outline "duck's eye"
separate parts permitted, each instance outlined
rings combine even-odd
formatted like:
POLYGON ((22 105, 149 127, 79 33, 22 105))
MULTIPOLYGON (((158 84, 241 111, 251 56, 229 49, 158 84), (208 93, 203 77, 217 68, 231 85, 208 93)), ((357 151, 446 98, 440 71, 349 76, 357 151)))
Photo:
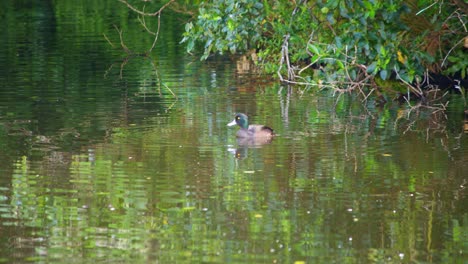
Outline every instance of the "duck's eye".
POLYGON ((237 120, 241 119, 239 118, 241 117, 236 117, 237 120))

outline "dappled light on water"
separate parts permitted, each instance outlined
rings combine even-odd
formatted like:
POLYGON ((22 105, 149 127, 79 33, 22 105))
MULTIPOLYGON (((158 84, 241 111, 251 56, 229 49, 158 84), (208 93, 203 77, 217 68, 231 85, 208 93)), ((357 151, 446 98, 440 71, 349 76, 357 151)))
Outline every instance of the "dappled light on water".
MULTIPOLYGON (((78 9, 77 20, 60 21, 70 17, 75 5, 56 2, 57 23, 61 25, 47 43, 35 42, 47 47, 28 46, 30 52, 12 51, 14 43, 1 45, 0 61, 5 67, 0 68, 0 144, 2 148, 0 172, 0 262, 10 263, 41 262, 62 262, 67 259, 77 262, 184 263, 345 263, 406 263, 411 262, 460 263, 466 255, 466 173, 468 169, 468 144, 465 119, 459 108, 463 103, 458 95, 451 95, 458 103, 441 111, 413 103, 390 102, 384 105, 343 95, 334 97, 328 91, 280 86, 269 78, 254 77, 245 62, 216 57, 202 63, 185 54, 169 27, 160 31, 164 45, 157 43, 152 54, 122 61, 121 56, 94 27, 87 28, 89 15, 78 9), (276 135, 272 140, 235 138, 238 127, 226 127, 237 112, 247 113, 251 122, 272 127, 276 135), (88 37, 69 42, 73 24, 77 22, 88 37)), ((115 6, 106 22, 92 20, 105 29, 110 42, 119 43, 111 23, 135 22, 137 18, 129 18, 126 6, 115 6)), ((136 50, 153 41, 123 27, 126 44, 136 50)), ((178 15, 173 15, 165 23, 181 31, 178 15)))

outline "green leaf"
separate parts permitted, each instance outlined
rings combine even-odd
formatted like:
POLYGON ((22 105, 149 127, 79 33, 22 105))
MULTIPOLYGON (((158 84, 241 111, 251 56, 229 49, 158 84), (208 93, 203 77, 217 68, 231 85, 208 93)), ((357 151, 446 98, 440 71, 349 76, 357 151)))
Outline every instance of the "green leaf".
POLYGON ((387 53, 385 47, 384 46, 380 46, 380 54, 384 56, 386 56, 387 53))
POLYGON ((192 22, 188 22, 185 26, 185 31, 188 32, 192 30, 193 26, 192 22))
POLYGON ((192 40, 188 42, 187 47, 187 52, 189 52, 189 53, 193 50, 194 46, 194 41, 192 40))
POLYGON ((335 36, 335 42, 337 46, 337 47, 341 49, 343 45, 342 46, 342 41, 341 37, 337 36, 336 38, 335 36))
POLYGON ((310 51, 314 54, 320 54, 319 50, 317 46, 312 44, 308 44, 308 47, 310 51))
POLYGON ((336 62, 338 65, 340 69, 344 69, 345 68, 343 62, 341 60, 337 60, 336 62))
POLYGON ((380 76, 382 80, 386 80, 387 78, 387 74, 388 74, 387 70, 381 70, 380 72, 380 76))
POLYGON ((232 31, 235 29, 235 22, 231 19, 230 18, 227 22, 228 28, 231 32, 232 31))
POLYGON ((377 64, 377 62, 373 62, 372 64, 367 67, 367 73, 369 73, 373 74, 376 68, 377 64))
POLYGON ((328 22, 332 25, 336 23, 334 22, 336 22, 334 17, 333 14, 334 13, 329 13, 328 15, 327 13, 327 17, 326 15, 328 22))
POLYGON ((311 58, 312 59, 310 59, 312 63, 315 63, 317 60, 318 62, 319 56, 318 54, 314 54, 311 58))

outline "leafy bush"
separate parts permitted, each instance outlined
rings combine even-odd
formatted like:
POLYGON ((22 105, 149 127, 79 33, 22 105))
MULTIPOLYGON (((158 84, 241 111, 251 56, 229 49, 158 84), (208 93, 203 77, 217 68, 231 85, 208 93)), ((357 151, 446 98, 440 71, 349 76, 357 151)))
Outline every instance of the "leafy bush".
POLYGON ((329 82, 367 82, 377 79, 383 80, 396 79, 408 85, 416 83, 420 92, 419 86, 429 73, 461 74, 464 79, 467 74, 467 54, 463 40, 468 33, 466 26, 466 9, 468 5, 456 0, 436 2, 428 0, 398 0, 386 1, 380 0, 362 1, 343 0, 313 1, 266 1, 246 0, 238 2, 230 0, 202 3, 196 22, 187 23, 183 41, 187 43, 187 51, 192 51, 197 43, 203 43, 204 53, 201 59, 206 59, 211 53, 243 52, 255 47, 260 59, 259 63, 269 73, 277 72, 282 76, 288 76, 289 82, 298 77, 309 83, 320 81, 329 82))
POLYGON ((195 23, 190 22, 186 24, 186 30, 182 42, 187 42, 187 51, 191 52, 195 47, 196 42, 204 43, 204 53, 201 59, 205 59, 212 53, 218 52, 222 54, 227 51, 234 53, 238 51, 245 51, 254 47, 257 42, 261 37, 261 27, 260 25, 263 20, 263 4, 255 0, 244 0, 242 1, 229 0, 223 1, 204 2, 200 7, 198 16, 195 23))

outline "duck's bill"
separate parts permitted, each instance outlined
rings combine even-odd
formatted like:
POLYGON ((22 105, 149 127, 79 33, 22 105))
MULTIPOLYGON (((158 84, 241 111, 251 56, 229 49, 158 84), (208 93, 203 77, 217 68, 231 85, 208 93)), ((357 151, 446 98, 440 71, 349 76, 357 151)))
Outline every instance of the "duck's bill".
POLYGON ((232 126, 236 125, 236 120, 234 119, 233 121, 227 124, 227 126, 232 126))

